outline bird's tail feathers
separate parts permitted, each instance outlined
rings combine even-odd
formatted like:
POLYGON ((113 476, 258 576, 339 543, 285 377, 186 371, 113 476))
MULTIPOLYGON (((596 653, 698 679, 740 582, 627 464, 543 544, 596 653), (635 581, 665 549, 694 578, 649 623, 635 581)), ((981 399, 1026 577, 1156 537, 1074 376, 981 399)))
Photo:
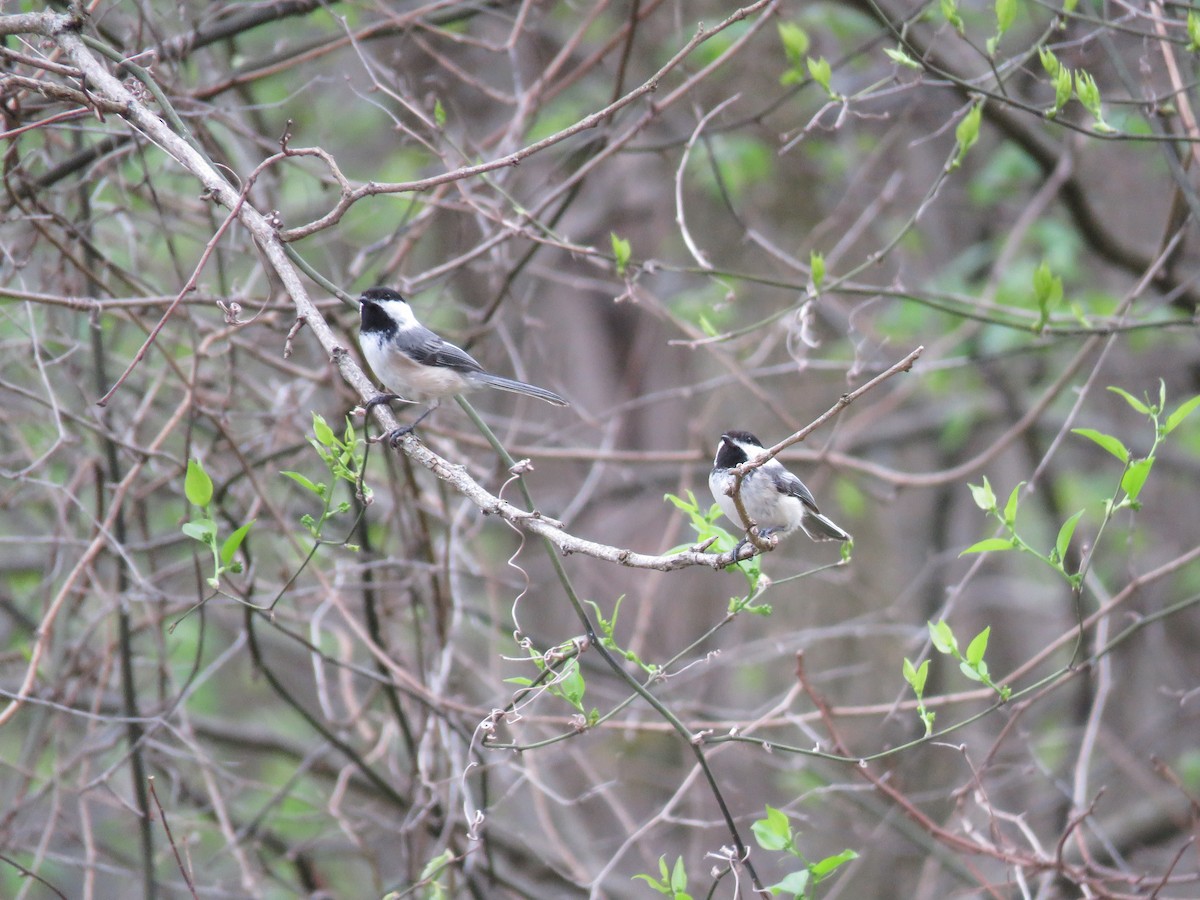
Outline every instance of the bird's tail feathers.
POLYGON ((473 380, 482 385, 502 390, 525 395, 539 399, 557 406, 569 406, 568 402, 558 395, 548 390, 532 385, 488 373, 478 373, 473 380))
POLYGON ((824 515, 808 510, 801 521, 801 527, 811 540, 817 541, 834 540, 844 542, 852 540, 851 536, 824 515))

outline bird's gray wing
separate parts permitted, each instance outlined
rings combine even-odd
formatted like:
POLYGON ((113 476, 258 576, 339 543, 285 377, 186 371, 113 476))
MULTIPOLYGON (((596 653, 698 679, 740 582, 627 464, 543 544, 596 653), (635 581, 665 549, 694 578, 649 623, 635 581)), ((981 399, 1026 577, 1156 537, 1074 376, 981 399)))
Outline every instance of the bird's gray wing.
POLYGON ((463 373, 479 373, 484 371, 481 365, 465 351, 443 339, 434 332, 420 325, 404 336, 409 354, 416 362, 425 365, 448 368, 463 373))
POLYGON ((783 494, 797 498, 808 508, 815 512, 819 512, 813 496, 807 487, 803 484, 799 478, 789 471, 775 472, 775 484, 778 491, 783 494))

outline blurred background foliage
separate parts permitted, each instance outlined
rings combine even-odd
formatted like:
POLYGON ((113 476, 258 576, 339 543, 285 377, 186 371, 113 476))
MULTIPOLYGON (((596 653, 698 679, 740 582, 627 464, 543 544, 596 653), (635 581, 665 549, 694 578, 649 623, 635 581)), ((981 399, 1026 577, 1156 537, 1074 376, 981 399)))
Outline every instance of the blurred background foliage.
MULTIPOLYGON (((706 476, 719 434, 738 427, 779 442, 921 345, 917 366, 870 391, 782 457, 856 540, 851 560, 797 537, 766 557, 754 614, 736 573, 632 569, 577 553, 559 560, 628 673, 648 683, 662 710, 639 698, 591 646, 549 555, 401 454, 371 446, 366 505, 336 467, 362 459, 360 400, 331 363, 246 228, 204 193, 201 183, 81 77, 62 47, 15 14, 1 16, 0 89, 5 127, 0 312, 4 564, 0 600, 0 895, 16 897, 571 897, 743 895, 802 871, 809 897, 1189 897, 1200 891, 1191 845, 1197 790, 1200 416, 1156 442, 1151 418, 1106 386, 1172 412, 1200 391, 1196 333, 1196 15, 1182 6, 979 2, 719 3, 706 0, 131 4, 95 0, 79 27, 97 58, 207 156, 321 280, 307 283, 320 313, 357 360, 355 295, 379 283, 405 291, 421 319, 497 371, 551 388, 573 402, 565 411, 499 393, 472 399, 512 456, 535 464, 524 478, 539 508, 581 538, 654 555, 697 538, 665 493, 708 500, 706 476), (987 627, 986 671, 1015 692, 1007 705, 930 641, 927 623, 945 619, 962 648, 987 627), (1084 511, 1059 566, 1079 588, 1025 552, 959 555, 982 538, 1018 536, 1044 554, 1076 511, 1084 511), (1122 487, 1124 464, 1076 428, 1110 434, 1154 467, 1135 496, 1122 487), (209 520, 221 540, 253 521, 212 588, 213 554, 180 528, 209 520), (1016 521, 988 519, 967 487, 988 478, 1000 505, 1024 482, 1016 521), (930 660, 922 701, 936 716, 929 739, 901 664, 930 660), (213 483, 210 504, 188 502, 187 460, 199 460, 213 483), (848 848, 859 854, 826 877, 818 862, 848 848), (314 434, 314 412, 348 448, 314 434), (339 209, 345 187, 377 186, 339 209)), ((420 438, 492 491, 523 505, 504 465, 453 402, 422 426, 420 438)))

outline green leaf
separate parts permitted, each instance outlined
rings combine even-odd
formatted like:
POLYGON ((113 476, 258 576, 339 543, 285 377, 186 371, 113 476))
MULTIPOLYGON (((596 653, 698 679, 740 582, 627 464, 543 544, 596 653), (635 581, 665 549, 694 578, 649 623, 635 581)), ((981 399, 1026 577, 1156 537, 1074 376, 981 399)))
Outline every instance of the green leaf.
POLYGON ((1035 271, 1033 278, 1034 296, 1040 313, 1038 322, 1034 329, 1039 332, 1049 319, 1050 311, 1061 302, 1063 295, 1062 279, 1052 273, 1047 263, 1043 261, 1035 271))
POLYGON ((1130 501, 1136 501, 1154 463, 1154 457, 1131 461, 1122 478, 1121 487, 1130 501))
POLYGON ((683 857, 679 855, 671 872, 670 885, 678 898, 681 892, 685 891, 687 886, 687 877, 683 857))
POLYGON ((950 627, 944 620, 940 620, 936 623, 928 623, 931 641, 936 649, 943 654, 957 656, 958 652, 956 640, 950 627))
POLYGON ((857 852, 851 849, 845 849, 841 853, 826 857, 810 866, 810 871, 815 879, 819 882, 825 879, 837 869, 846 863, 860 857, 857 852))
POLYGON ((1186 26, 1188 41, 1186 48, 1187 52, 1195 52, 1200 51, 1200 18, 1195 11, 1189 11, 1187 15, 1186 26))
POLYGON ((647 885, 661 894, 667 894, 672 893, 665 875, 662 883, 647 874, 642 873, 632 876, 632 880, 644 880, 647 885))
POLYGON ((783 21, 778 23, 777 29, 788 60, 794 66, 798 67, 808 52, 810 45, 810 39, 804 28, 793 22, 783 21))
POLYGON ((1098 132, 1109 133, 1114 130, 1103 119, 1101 94, 1094 77, 1085 71, 1081 70, 1075 74, 1075 93, 1080 102, 1095 119, 1093 129, 1098 132))
POLYGON ((1185 402, 1172 413, 1168 418, 1164 426, 1163 431, 1164 435, 1169 434, 1200 406, 1200 394, 1185 402))
POLYGON ((1040 61, 1044 70, 1051 79, 1056 79, 1062 68, 1061 64, 1052 50, 1044 46, 1039 46, 1038 51, 1040 61))
POLYGON ((905 67, 917 70, 922 70, 923 66, 911 57, 901 48, 884 48, 885 54, 894 62, 905 67))
POLYGON ((281 474, 290 478, 308 490, 319 496, 323 496, 324 492, 324 485, 317 485, 305 476, 297 472, 291 471, 282 471, 281 474))
POLYGON ((826 267, 823 255, 817 251, 810 252, 810 266, 812 281, 815 289, 819 292, 824 281, 826 273, 826 267))
POLYGON ((1014 545, 1010 539, 1000 538, 990 538, 978 542, 960 552, 959 556, 985 552, 990 552, 1005 551, 1014 549, 1014 545))
POLYGON ((905 679, 918 697, 922 697, 927 679, 929 667, 929 660, 923 661, 919 667, 914 667, 910 660, 905 658, 903 662, 903 674, 905 679))
POLYGON ((1018 0, 996 0, 995 9, 997 24, 997 37, 1006 33, 1012 26, 1015 22, 1018 10, 1018 0))
POLYGON ((185 479, 185 496, 192 505, 202 508, 207 507, 211 501, 213 493, 212 481, 203 468, 201 463, 195 459, 189 459, 185 479))
POLYGON ((957 148, 957 153, 949 168, 953 169, 958 168, 969 149, 976 143, 979 135, 983 101, 981 100, 975 103, 957 126, 955 131, 957 148))
POLYGON ((454 861, 454 855, 452 851, 446 850, 437 856, 431 859, 424 867, 418 879, 420 882, 430 881, 444 868, 454 861))
POLYGON ((788 875, 779 882, 766 888, 770 893, 777 896, 781 894, 796 898, 808 898, 808 884, 811 878, 809 871, 805 869, 794 872, 788 875))
POLYGON ((983 511, 988 512, 995 510, 996 506, 996 501, 994 493, 985 475, 982 486, 978 486, 969 484, 973 499, 977 506, 983 511))
POLYGON ((986 650, 990 633, 990 625, 979 633, 970 643, 967 648, 965 656, 966 661, 977 668, 978 668, 984 657, 986 650))
POLYGON ((204 518, 191 521, 183 524, 180 528, 184 534, 208 546, 212 546, 215 542, 216 530, 216 523, 211 519, 204 518))
POLYGON ((763 849, 771 851, 781 851, 786 849, 791 845, 793 838, 791 826, 787 815, 781 811, 768 805, 766 809, 766 817, 756 821, 752 824, 752 831, 758 843, 763 849))
POLYGON ((671 503, 679 509, 686 512, 696 512, 698 508, 696 499, 692 491, 687 490, 688 499, 684 500, 677 496, 669 493, 664 495, 664 499, 671 503))
POLYGON ((1064 522, 1059 531, 1056 539, 1055 548, 1058 559, 1061 560, 1065 558, 1074 531, 1085 510, 1080 510, 1064 522))
POLYGON ((1088 110, 1093 112, 1098 108, 1100 101, 1099 89, 1093 77, 1086 70, 1081 70, 1076 73, 1075 80, 1075 93, 1081 104, 1088 110))
POLYGON ((957 0, 940 0, 940 8, 943 15, 948 23, 957 30, 960 35, 964 33, 964 23, 958 11, 957 0))
POLYGON ((1149 416, 1151 412, 1150 408, 1147 404, 1136 398, 1128 392, 1119 387, 1113 386, 1108 386, 1107 390, 1121 396, 1134 410, 1143 415, 1149 416))
POLYGON ((434 112, 434 117, 436 125, 440 128, 444 128, 446 123, 446 114, 445 109, 440 99, 435 99, 434 112))
POLYGON ((1057 114, 1070 99, 1074 88, 1074 76, 1070 69, 1062 67, 1055 76, 1055 101, 1050 115, 1057 114))
POLYGON ((576 660, 572 660, 564 669, 562 674, 557 680, 557 687, 561 692, 564 698, 582 711, 582 701, 586 688, 586 683, 576 660))
POLYGON ((624 277, 631 257, 631 245, 629 241, 620 237, 614 232, 610 232, 610 236, 612 248, 614 254, 618 275, 624 277))
POLYGON ((1003 516, 1005 524, 1011 529, 1014 525, 1018 509, 1019 497, 1020 490, 1024 486, 1025 482, 1020 482, 1012 491, 1006 504, 1003 516))
POLYGON ((220 552, 220 558, 222 566, 229 566, 235 554, 240 547, 255 521, 252 520, 240 527, 227 537, 222 544, 220 552))
POLYGON ((1093 429, 1085 428, 1072 429, 1072 433, 1085 437, 1096 443, 1123 463, 1128 462, 1129 452, 1120 440, 1113 436, 1099 432, 1093 429))
POLYGON ((313 415, 313 426, 314 436, 321 445, 327 448, 332 448, 336 446, 337 442, 333 431, 323 417, 315 413, 313 415))
POLYGON ((807 60, 807 67, 810 77, 822 87, 828 94, 833 95, 831 87, 832 71, 830 63, 823 57, 816 59, 809 57, 807 60))
POLYGON ((963 675, 974 682, 984 683, 985 679, 975 668, 964 660, 960 662, 959 668, 963 675))

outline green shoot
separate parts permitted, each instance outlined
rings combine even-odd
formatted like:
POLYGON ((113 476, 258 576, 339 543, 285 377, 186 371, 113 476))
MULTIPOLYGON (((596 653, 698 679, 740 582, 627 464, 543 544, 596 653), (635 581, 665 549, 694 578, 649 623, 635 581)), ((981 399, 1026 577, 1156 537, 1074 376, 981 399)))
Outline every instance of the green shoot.
POLYGON ((633 880, 642 880, 650 887, 659 893, 670 897, 674 900, 691 900, 691 895, 686 892, 687 882, 687 876, 682 857, 678 857, 673 867, 668 868, 665 857, 661 855, 659 860, 660 878, 656 879, 647 874, 640 874, 633 876, 633 880))
MULTIPOLYGON (((711 550, 719 553, 731 550, 739 543, 737 539, 716 522, 722 515, 719 507, 714 503, 706 510, 701 510, 693 493, 688 491, 686 501, 669 493, 664 498, 689 516, 691 526, 696 531, 698 542, 702 544, 711 540, 711 550)), ((768 616, 772 608, 768 605, 749 605, 748 600, 757 593, 762 575, 762 563, 760 555, 734 564, 746 579, 748 585, 748 599, 733 598, 731 602, 731 613, 743 609, 768 616)), ((692 544, 678 546, 667 552, 679 552, 689 549, 692 544)))
POLYGON ((798 859, 804 867, 790 873, 779 882, 766 888, 770 893, 807 900, 815 896, 813 889, 834 874, 836 870, 846 863, 858 857, 858 852, 848 849, 815 862, 808 861, 796 845, 796 833, 788 816, 780 810, 767 805, 765 811, 765 817, 754 822, 751 828, 757 842, 762 849, 774 852, 784 852, 798 859))
POLYGON ((965 654, 960 652, 957 640, 950 626, 942 619, 935 623, 928 623, 931 641, 938 652, 950 656, 959 662, 960 670, 969 679, 983 684, 997 693, 1003 701, 1007 701, 1011 695, 1011 688, 1006 685, 996 685, 990 677, 988 667, 984 659, 990 633, 990 626, 985 628, 971 640, 965 654))
POLYGON ((213 574, 205 580, 213 590, 219 588, 220 577, 227 572, 238 573, 243 571, 242 563, 233 559, 255 521, 250 521, 236 529, 218 544, 218 526, 212 514, 211 503, 214 491, 211 479, 197 459, 189 459, 185 476, 184 491, 188 502, 201 510, 202 516, 187 522, 181 528, 184 534, 205 545, 211 552, 213 560, 213 574))
POLYGON ((925 736, 928 737, 932 734, 936 713, 927 709, 924 703, 924 691, 929 669, 929 660, 923 661, 919 667, 915 667, 910 660, 906 657, 903 662, 902 672, 905 679, 912 689, 916 697, 918 715, 925 727, 925 736))
MULTIPOLYGON (((361 494, 364 505, 371 502, 372 491, 362 482, 365 445, 358 437, 348 417, 343 437, 339 438, 320 415, 313 413, 313 437, 310 442, 328 469, 332 482, 314 481, 299 472, 285 470, 281 473, 321 500, 321 509, 316 516, 305 514, 300 521, 315 540, 322 541, 325 527, 330 520, 349 511, 352 507, 348 500, 334 505, 331 485, 340 480, 352 483, 361 494)), ((347 545, 350 550, 358 550, 352 545, 347 545)))

